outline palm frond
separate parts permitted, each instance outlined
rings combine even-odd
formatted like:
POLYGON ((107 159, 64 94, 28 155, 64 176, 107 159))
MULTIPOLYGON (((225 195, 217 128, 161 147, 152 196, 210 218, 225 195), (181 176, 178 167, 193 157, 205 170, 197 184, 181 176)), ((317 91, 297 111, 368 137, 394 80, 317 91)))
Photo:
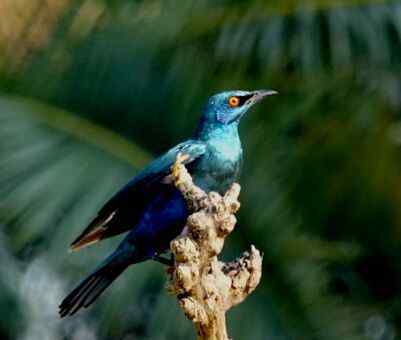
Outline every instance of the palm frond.
MULTIPOLYGON (((113 133, 90 122, 60 110, 52 109, 42 104, 17 98, 2 97, 0 100, 1 116, 0 138, 2 147, 0 151, 1 185, 2 202, 0 208, 3 222, 9 226, 8 234, 14 235, 13 240, 16 250, 49 233, 54 233, 55 224, 64 223, 64 215, 75 221, 67 231, 76 233, 87 221, 101 203, 126 180, 133 175, 135 169, 141 168, 150 158, 148 154, 133 144, 113 133), (21 229, 24 232, 14 232, 21 229), (74 211, 79 212, 78 216, 74 211)), ((66 233, 65 229, 60 231, 66 233)))

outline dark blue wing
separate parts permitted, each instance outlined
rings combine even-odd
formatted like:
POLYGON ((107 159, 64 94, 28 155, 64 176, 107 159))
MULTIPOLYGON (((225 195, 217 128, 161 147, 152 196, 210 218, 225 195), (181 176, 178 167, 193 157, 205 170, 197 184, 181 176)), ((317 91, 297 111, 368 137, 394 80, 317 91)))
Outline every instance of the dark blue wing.
POLYGON ((190 156, 183 162, 187 164, 202 156, 205 152, 206 146, 203 142, 192 140, 188 140, 171 149, 163 155, 153 161, 124 187, 111 198, 101 209, 96 217, 71 245, 71 250, 76 250, 105 238, 113 236, 127 231, 134 226, 141 216, 143 210, 158 191, 163 189, 162 179, 169 174, 178 154, 180 153, 190 156))

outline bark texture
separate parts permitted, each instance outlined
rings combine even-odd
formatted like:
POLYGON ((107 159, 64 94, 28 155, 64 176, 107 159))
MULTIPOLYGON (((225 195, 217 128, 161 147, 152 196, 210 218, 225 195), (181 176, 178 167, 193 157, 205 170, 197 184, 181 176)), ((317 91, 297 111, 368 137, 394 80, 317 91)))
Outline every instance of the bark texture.
POLYGON ((180 155, 172 169, 172 174, 169 178, 183 194, 192 212, 188 219, 183 234, 171 242, 171 250, 174 255, 174 265, 170 270, 169 291, 177 296, 178 302, 188 319, 192 321, 195 327, 198 339, 229 340, 226 327, 226 312, 232 307, 242 302, 256 287, 260 283, 262 268, 262 257, 259 251, 253 246, 239 258, 229 263, 220 262, 217 257, 223 249, 225 239, 234 229, 236 222, 235 214, 239 209, 240 205, 238 198, 240 191, 240 186, 234 183, 224 196, 214 192, 206 193, 194 184, 190 175, 182 163, 186 156, 180 155))

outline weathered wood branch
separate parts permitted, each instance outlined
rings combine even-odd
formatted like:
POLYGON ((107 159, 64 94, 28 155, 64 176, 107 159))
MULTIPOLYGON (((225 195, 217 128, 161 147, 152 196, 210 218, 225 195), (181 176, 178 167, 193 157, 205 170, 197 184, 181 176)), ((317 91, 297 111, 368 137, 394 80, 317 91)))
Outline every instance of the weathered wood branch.
POLYGON ((174 265, 170 271, 169 291, 176 295, 179 303, 188 319, 192 321, 196 329, 198 339, 206 340, 229 340, 226 328, 226 312, 232 307, 242 302, 256 287, 260 282, 262 270, 262 257, 259 251, 253 246, 239 258, 229 263, 223 263, 216 258, 223 249, 225 239, 234 229, 236 222, 235 214, 240 206, 238 199, 241 187, 234 183, 224 196, 214 192, 206 193, 194 184, 190 175, 182 163, 186 156, 179 156, 172 170, 171 180, 184 196, 190 208, 193 213, 189 216, 183 234, 171 242, 171 250, 174 256, 174 265))

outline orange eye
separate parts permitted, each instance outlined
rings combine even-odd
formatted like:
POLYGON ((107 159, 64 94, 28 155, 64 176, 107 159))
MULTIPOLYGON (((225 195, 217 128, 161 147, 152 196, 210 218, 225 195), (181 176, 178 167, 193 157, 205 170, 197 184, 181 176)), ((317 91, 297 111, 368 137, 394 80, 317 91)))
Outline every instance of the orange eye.
POLYGON ((231 108, 232 107, 237 107, 239 105, 240 101, 238 97, 232 96, 234 97, 230 97, 228 101, 228 102, 231 108))

